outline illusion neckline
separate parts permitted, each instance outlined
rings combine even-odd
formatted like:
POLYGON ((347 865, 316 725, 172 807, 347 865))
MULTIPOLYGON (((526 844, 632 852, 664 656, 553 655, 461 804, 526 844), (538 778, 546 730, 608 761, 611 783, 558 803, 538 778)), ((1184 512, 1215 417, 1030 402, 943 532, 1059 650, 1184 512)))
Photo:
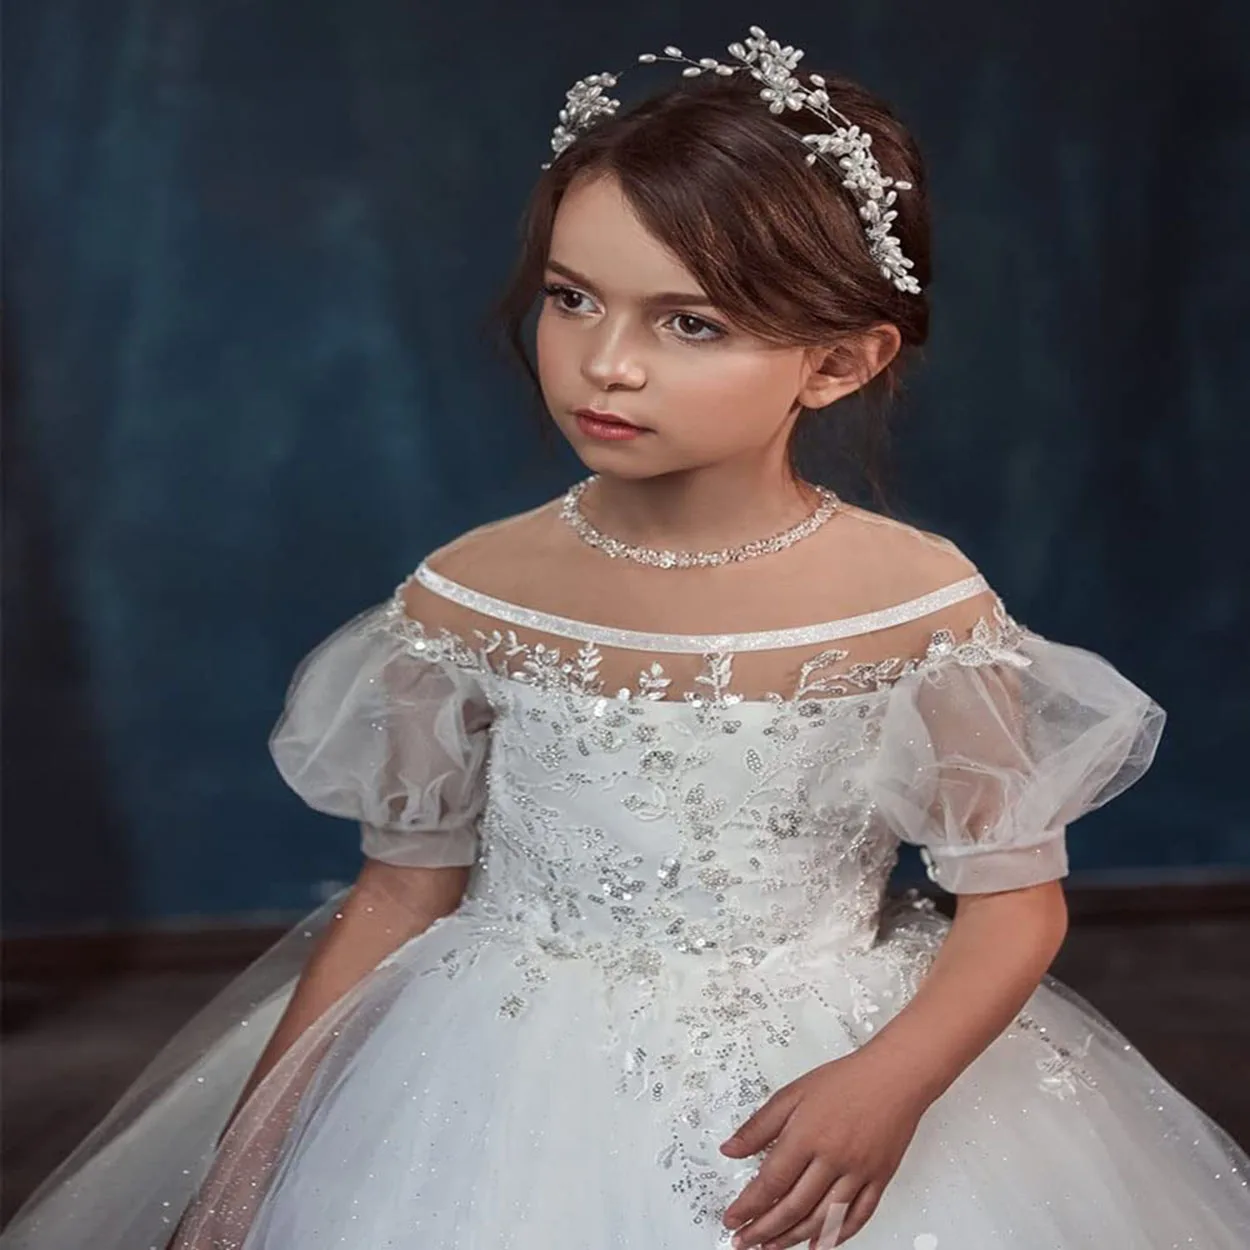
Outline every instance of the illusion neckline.
POLYGON ((755 652, 816 644, 853 637, 916 620, 989 589, 988 581, 979 573, 886 608, 835 620, 782 629, 720 634, 692 634, 660 633, 623 629, 540 611, 477 591, 438 573, 423 561, 396 591, 397 600, 410 582, 415 581, 441 597, 504 622, 583 643, 671 654, 697 654, 755 652))

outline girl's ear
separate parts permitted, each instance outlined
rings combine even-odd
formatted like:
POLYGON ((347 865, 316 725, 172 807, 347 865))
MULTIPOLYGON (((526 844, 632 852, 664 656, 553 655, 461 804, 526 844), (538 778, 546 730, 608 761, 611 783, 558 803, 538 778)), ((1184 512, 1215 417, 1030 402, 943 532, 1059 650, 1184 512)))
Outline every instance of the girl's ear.
POLYGON ((893 324, 885 323, 855 336, 851 336, 833 345, 809 349, 806 363, 810 370, 797 398, 799 403, 809 410, 822 408, 863 387, 891 363, 901 348, 901 334, 893 324))

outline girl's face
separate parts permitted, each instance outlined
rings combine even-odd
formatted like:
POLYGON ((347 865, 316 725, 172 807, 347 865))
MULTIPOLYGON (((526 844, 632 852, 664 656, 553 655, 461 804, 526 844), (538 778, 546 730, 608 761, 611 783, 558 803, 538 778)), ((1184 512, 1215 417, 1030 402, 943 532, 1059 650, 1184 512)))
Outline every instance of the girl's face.
POLYGON ((785 440, 801 405, 820 408, 858 384, 831 379, 815 369, 826 353, 800 347, 778 347, 733 326, 709 299, 679 260, 646 231, 610 175, 574 182, 562 200, 555 219, 545 275, 545 295, 537 327, 537 363, 544 399, 558 426, 590 470, 637 479, 772 453, 783 464, 785 440), (579 408, 614 414, 643 429, 631 438, 612 438, 576 416, 579 408))

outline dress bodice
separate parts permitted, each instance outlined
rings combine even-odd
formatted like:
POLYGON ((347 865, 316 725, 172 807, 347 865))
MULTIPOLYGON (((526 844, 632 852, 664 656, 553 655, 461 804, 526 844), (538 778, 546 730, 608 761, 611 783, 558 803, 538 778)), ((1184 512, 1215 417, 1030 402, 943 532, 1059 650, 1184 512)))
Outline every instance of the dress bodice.
MULTIPOLYGON (((870 946, 898 842, 876 813, 864 776, 881 724, 886 676, 907 667, 896 661, 837 669, 848 653, 832 644, 909 622, 987 591, 979 574, 882 611, 805 627, 724 635, 657 634, 577 621, 506 602, 456 583, 422 563, 412 578, 440 596, 511 628, 535 631, 551 641, 525 644, 516 634, 482 633, 476 650, 446 631, 436 637, 396 605, 390 624, 417 648, 478 672, 493 713, 485 803, 479 826, 481 870, 469 886, 465 904, 534 928, 549 948, 599 956, 621 972, 643 972, 670 956, 751 964, 771 950, 810 938, 870 946), (809 656, 792 691, 748 699, 733 691, 733 662, 738 655, 797 647, 822 647, 809 656), (606 692, 599 672, 604 648, 623 648, 646 658, 632 687, 606 692), (703 657, 704 669, 680 698, 672 696, 664 662, 679 654, 703 657)), ((1000 621, 1003 647, 1012 623, 1000 621)))
POLYGON ((519 927, 549 950, 592 957, 620 975, 651 970, 667 959, 750 965, 787 946, 864 948, 876 937, 885 887, 902 839, 918 845, 932 880, 955 893, 1021 888, 1066 874, 1066 825, 1130 785, 1149 766, 1163 724, 1163 710, 1099 655, 1043 638, 1017 623, 978 573, 853 618, 788 629, 712 636, 639 632, 557 616, 481 594, 422 565, 386 602, 351 621, 312 653, 298 669, 270 746, 286 780, 316 808, 360 821, 366 854, 402 867, 475 864, 462 905, 510 932, 519 927), (463 615, 429 621, 412 615, 412 586, 463 615))
POLYGON ((876 815, 863 775, 881 725, 881 700, 682 702, 612 699, 544 689, 497 677, 491 696, 496 706, 485 808, 481 821, 481 870, 470 884, 466 903, 491 908, 510 921, 536 926, 551 944, 608 954, 638 971, 666 956, 756 961, 781 944, 802 940, 819 927, 823 939, 870 945, 887 878, 896 859, 897 840, 876 815))

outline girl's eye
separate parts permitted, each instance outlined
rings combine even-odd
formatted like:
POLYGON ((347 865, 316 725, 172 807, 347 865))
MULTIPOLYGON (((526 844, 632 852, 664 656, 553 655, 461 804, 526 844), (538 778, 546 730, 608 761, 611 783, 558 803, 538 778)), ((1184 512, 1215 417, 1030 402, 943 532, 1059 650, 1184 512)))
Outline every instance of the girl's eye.
POLYGON ((559 309, 564 312, 574 313, 584 310, 574 302, 586 298, 582 293, 570 287, 557 284, 545 284, 542 289, 545 297, 554 301, 559 309))
POLYGON ((724 337, 725 331, 715 324, 695 315, 686 313, 677 313, 669 320, 677 329, 679 337, 694 342, 710 342, 724 337))

